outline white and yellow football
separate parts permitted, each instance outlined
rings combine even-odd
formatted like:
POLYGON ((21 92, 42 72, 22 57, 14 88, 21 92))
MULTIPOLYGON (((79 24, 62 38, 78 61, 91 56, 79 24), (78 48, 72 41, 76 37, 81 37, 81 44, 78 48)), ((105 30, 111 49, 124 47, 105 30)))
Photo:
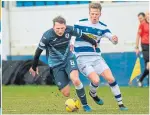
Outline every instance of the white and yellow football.
POLYGON ((80 100, 72 99, 67 99, 65 103, 66 107, 66 111, 69 112, 73 112, 78 110, 81 106, 80 102, 78 101, 80 100))

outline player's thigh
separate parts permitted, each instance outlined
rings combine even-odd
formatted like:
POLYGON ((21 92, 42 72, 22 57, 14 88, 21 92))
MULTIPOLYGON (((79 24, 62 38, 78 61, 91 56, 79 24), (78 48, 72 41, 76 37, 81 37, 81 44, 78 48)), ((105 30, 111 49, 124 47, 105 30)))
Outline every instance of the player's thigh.
POLYGON ((97 74, 92 65, 92 63, 83 63, 81 64, 82 63, 78 64, 79 69, 82 74, 90 79, 90 82, 91 80, 94 84, 98 84, 100 79, 99 78, 98 74, 97 74))
POLYGON ((95 71, 92 65, 93 61, 93 56, 82 56, 77 58, 77 62, 79 70, 84 76, 88 77, 91 73, 95 72, 95 71))
POLYGON ((92 83, 95 83, 93 84, 98 85, 100 81, 99 75, 95 72, 91 72, 88 76, 88 77, 92 83))
POLYGON ((57 68, 53 69, 53 72, 55 83, 58 87, 60 91, 62 89, 69 84, 70 80, 68 77, 67 73, 66 73, 65 69, 61 68, 57 68))
POLYGON ((72 76, 72 74, 75 74, 77 77, 78 73, 78 68, 77 64, 76 59, 73 54, 67 58, 66 67, 65 65, 65 70, 68 76, 72 76))
POLYGON ((65 70, 69 77, 69 78, 75 86, 79 85, 81 83, 79 77, 79 73, 77 63, 75 58, 73 57, 69 57, 67 60, 67 62, 65 70))
POLYGON ((88 77, 91 73, 95 72, 95 71, 91 64, 85 63, 81 64, 78 64, 79 71, 85 76, 88 77))
POLYGON ((99 76, 106 70, 110 68, 108 66, 104 59, 100 56, 97 56, 97 57, 93 64, 93 67, 96 72, 99 76))
POLYGON ((101 75, 104 79, 108 81, 108 83, 112 83, 116 80, 115 79, 110 69, 108 69, 104 70, 101 74, 101 75))

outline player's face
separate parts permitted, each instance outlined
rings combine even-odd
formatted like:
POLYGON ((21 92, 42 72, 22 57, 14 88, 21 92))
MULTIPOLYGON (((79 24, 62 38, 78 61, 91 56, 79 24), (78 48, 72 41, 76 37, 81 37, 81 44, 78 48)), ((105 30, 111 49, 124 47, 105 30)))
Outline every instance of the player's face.
POLYGON ((95 24, 99 22, 99 18, 101 14, 100 10, 98 9, 91 8, 89 12, 90 19, 93 24, 95 24))
POLYGON ((65 24, 61 24, 57 22, 55 22, 55 26, 54 24, 53 28, 55 32, 58 36, 62 36, 64 34, 66 27, 66 25, 65 24))
POLYGON ((138 18, 140 23, 145 20, 145 19, 146 18, 141 15, 139 15, 138 18))

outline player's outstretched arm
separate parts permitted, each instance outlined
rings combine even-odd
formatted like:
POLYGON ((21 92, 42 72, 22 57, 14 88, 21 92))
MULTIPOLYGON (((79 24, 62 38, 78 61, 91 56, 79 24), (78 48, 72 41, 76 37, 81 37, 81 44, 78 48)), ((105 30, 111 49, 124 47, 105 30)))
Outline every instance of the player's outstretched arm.
POLYGON ((29 71, 32 75, 34 78, 37 73, 38 75, 38 70, 37 66, 38 64, 39 58, 43 50, 39 48, 37 48, 35 53, 33 62, 32 66, 29 71))

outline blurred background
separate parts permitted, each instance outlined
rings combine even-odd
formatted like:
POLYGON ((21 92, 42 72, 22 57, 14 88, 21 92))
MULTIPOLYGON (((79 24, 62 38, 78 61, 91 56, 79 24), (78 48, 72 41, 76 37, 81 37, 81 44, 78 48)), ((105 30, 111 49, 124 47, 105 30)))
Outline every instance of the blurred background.
MULTIPOLYGON (((52 28, 52 20, 55 16, 60 15, 66 18, 68 25, 73 25, 80 19, 84 18, 88 18, 88 4, 92 1, 2 1, 2 49, 3 71, 3 84, 29 84, 34 82, 28 82, 29 79, 33 79, 27 75, 26 79, 24 75, 28 73, 26 73, 35 52, 35 51, 43 33, 50 28, 52 28), (20 66, 18 65, 29 62, 28 68, 24 65, 20 66), (25 72, 18 75, 18 72, 26 69, 25 72), (12 67, 7 67, 11 65, 6 63, 8 62, 12 63, 12 67), (17 73, 14 73, 16 69, 18 70, 17 73), (21 69, 17 68, 20 67, 21 69)), ((134 65, 135 65, 136 57, 134 50, 135 50, 135 42, 138 28, 139 24, 138 18, 137 16, 139 12, 146 12, 149 8, 149 2, 130 1, 101 1, 102 9, 102 14, 100 18, 100 21, 106 24, 113 34, 117 35, 119 39, 119 43, 117 45, 113 45, 107 38, 103 38, 100 45, 102 53, 102 55, 107 63, 111 69, 119 85, 124 86, 128 86, 128 82, 131 76, 134 65)), ((40 58, 42 65, 46 66, 47 60, 45 56, 45 51, 40 58)), ((90 82, 80 73, 80 77, 84 84, 86 85, 90 82)), ((142 54, 140 55, 141 63, 141 70, 144 71, 144 62, 142 54)), ((102 79, 100 85, 107 85, 107 83, 102 79)), ((136 80, 134 80, 132 85, 136 85, 136 80)), ((143 84, 145 85, 147 84, 146 79, 143 84)), ((46 81, 47 77, 41 79, 46 81)))
MULTIPOLYGON (((0 61, 1 59, 1 8, 2 4, 1 6, 1 0, 0 3, 0 61)), ((2 79, 1 81, 2 76, 1 71, 1 60, 0 63, 0 115, 1 113, 1 83, 2 79)))

